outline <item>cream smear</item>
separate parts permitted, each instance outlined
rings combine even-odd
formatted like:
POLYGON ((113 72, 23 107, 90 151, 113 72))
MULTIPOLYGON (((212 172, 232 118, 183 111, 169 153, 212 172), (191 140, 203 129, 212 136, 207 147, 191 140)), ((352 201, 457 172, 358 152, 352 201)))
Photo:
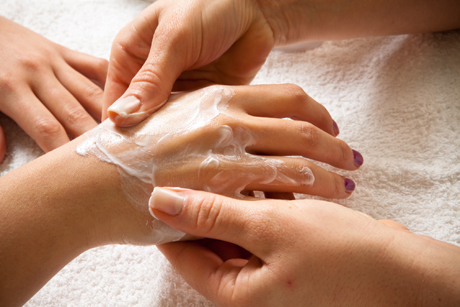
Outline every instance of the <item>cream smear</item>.
MULTIPOLYGON (((84 156, 88 154, 96 156, 103 161, 117 165, 121 176, 123 191, 128 198, 139 210, 148 211, 150 196, 155 186, 177 186, 208 191, 234 197, 241 197, 240 192, 250 184, 271 185, 287 185, 291 186, 312 185, 315 179, 310 169, 306 167, 294 169, 279 159, 254 155, 246 152, 246 148, 254 144, 257 131, 251 131, 245 127, 244 122, 238 115, 241 110, 234 110, 228 105, 235 93, 231 88, 222 86, 212 86, 197 91, 172 95, 164 106, 137 126, 126 128, 118 128, 108 119, 101 124, 84 135, 88 138, 77 147, 77 153, 84 156)), ((156 244, 179 240, 186 234, 173 229, 155 218, 146 223, 151 228, 156 244)))

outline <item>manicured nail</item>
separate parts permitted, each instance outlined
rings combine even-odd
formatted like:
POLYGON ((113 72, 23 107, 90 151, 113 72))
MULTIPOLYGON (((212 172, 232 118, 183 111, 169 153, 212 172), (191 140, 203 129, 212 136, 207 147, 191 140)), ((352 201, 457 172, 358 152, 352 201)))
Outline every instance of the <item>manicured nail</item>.
POLYGON ((363 157, 358 151, 354 150, 352 150, 353 152, 354 162, 355 166, 360 167, 363 163, 363 157))
POLYGON ((350 193, 354 191, 355 189, 355 182, 352 180, 348 178, 344 178, 344 180, 345 188, 346 192, 350 193))
POLYGON ((333 130, 335 134, 335 136, 339 135, 339 131, 340 132, 337 124, 333 119, 333 130))
POLYGON ((149 201, 149 206, 150 212, 153 216, 152 209, 157 210, 169 215, 176 215, 180 213, 184 204, 184 198, 177 193, 171 190, 158 187, 155 187, 153 191, 149 201))
POLYGON ((133 126, 139 123, 145 119, 149 115, 145 112, 137 112, 123 116, 117 115, 115 117, 115 121, 117 124, 117 126, 124 127, 128 127, 133 126))
POLYGON ((140 100, 137 98, 133 96, 129 96, 117 100, 108 108, 108 112, 111 112, 116 114, 121 117, 126 117, 135 112, 139 110, 141 106, 140 100))

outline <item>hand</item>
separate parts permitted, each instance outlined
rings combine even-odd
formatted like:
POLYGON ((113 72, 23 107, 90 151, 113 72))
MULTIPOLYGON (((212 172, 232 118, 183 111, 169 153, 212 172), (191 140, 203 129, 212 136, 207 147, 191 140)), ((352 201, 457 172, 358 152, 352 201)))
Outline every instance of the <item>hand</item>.
MULTIPOLYGON (((76 137, 96 126, 101 117, 101 111, 103 90, 92 81, 93 80, 104 86, 107 68, 107 61, 67 49, 54 43, 35 33, 0 16, 0 111, 14 120, 26 133, 30 135, 45 152, 51 151, 69 141, 69 136, 76 137)), ((4 155, 6 148, 6 141, 0 128, 0 159, 4 155)))
POLYGON ((172 95, 167 104, 140 124, 129 128, 116 128, 111 121, 106 121, 88 134, 89 139, 80 146, 78 152, 84 155, 89 153, 119 166, 126 182, 124 190, 140 211, 144 236, 146 243, 158 243, 158 227, 145 227, 145 223, 159 225, 150 218, 147 205, 154 186, 176 186, 204 190, 240 198, 242 190, 255 190, 271 192, 296 192, 332 198, 346 198, 354 191, 354 182, 335 173, 327 171, 301 156, 330 164, 341 169, 355 170, 363 163, 362 156, 341 140, 334 137, 338 132, 336 125, 325 108, 305 94, 299 87, 292 85, 229 86, 212 86, 192 92, 172 95), (290 117, 296 120, 282 119, 290 117))
POLYGON ((332 203, 314 200, 283 201, 279 200, 239 200, 205 192, 156 188, 152 194, 151 211, 156 217, 170 226, 187 233, 200 237, 213 238, 194 242, 176 242, 157 246, 190 285, 218 306, 390 306, 434 305, 457 306, 460 302, 460 249, 455 246, 411 233, 403 226, 395 222, 387 221, 379 222, 366 215, 332 203))
POLYGON ((312 161, 291 155, 308 157, 350 170, 357 169, 354 153, 346 143, 334 137, 337 133, 332 119, 326 109, 306 95, 299 87, 291 85, 231 86, 212 86, 193 92, 174 95, 164 107, 139 125, 129 128, 116 128, 111 121, 106 121, 83 136, 55 150, 0 178, 0 220, 5 222, 0 229, 0 306, 21 305, 66 264, 81 253, 90 248, 107 244, 156 244, 178 238, 177 231, 151 216, 148 204, 154 185, 169 185, 205 189, 239 197, 242 188, 280 192, 300 192, 336 198, 345 198, 352 192, 346 184, 352 181, 318 167, 312 161), (296 120, 280 119, 290 116, 296 120))
POLYGON ((160 107, 168 98, 172 90, 190 90, 212 83, 232 85, 247 84, 252 80, 264 62, 275 43, 272 31, 262 14, 256 1, 250 0, 237 1, 225 0, 205 1, 201 0, 185 1, 162 0, 154 3, 120 31, 113 44, 111 54, 104 100, 103 118, 106 119, 105 110, 112 104, 107 114, 117 126, 132 126, 143 120, 160 107), (121 99, 112 105, 119 97, 127 98, 131 96, 138 101, 128 106, 125 100, 121 99))

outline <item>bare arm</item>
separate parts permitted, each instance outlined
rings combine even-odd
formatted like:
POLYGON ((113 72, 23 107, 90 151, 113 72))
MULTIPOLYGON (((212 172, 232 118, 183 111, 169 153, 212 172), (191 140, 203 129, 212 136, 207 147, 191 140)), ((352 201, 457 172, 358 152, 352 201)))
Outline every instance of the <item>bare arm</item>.
POLYGON ((455 0, 408 0, 402 1, 394 0, 286 0, 257 0, 266 19, 273 31, 276 44, 281 45, 306 40, 310 41, 343 39, 370 36, 379 36, 412 33, 434 32, 460 28, 460 2, 455 0))

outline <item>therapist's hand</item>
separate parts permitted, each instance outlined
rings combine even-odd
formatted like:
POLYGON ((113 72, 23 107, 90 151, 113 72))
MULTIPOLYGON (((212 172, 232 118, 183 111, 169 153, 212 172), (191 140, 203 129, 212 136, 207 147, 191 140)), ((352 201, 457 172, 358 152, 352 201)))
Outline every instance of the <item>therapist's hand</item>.
MULTIPOLYGON (((58 45, 35 33, 5 18, 0 17, 0 111, 14 120, 26 133, 30 135, 45 152, 51 151, 69 141, 69 136, 76 137, 97 125, 96 120, 100 120, 102 103, 103 89, 90 80, 96 81, 102 86, 105 81, 107 69, 107 61, 74 51, 58 45)), ((6 150, 6 140, 0 127, 0 162, 6 150)))
POLYGON ((104 99, 103 118, 106 119, 106 109, 111 105, 107 115, 119 126, 131 126, 141 121, 156 110, 166 101, 172 90, 190 90, 212 83, 231 85, 248 84, 254 77, 264 62, 275 43, 274 35, 258 6, 257 1, 251 0, 234 1, 230 0, 193 0, 189 1, 161 0, 154 3, 120 31, 113 44, 104 99), (116 99, 130 97, 128 101, 120 99, 113 105, 116 99))
POLYGON ((460 302, 460 252, 458 247, 409 232, 404 226, 392 221, 377 221, 368 216, 333 203, 314 200, 285 201, 277 200, 238 200, 204 192, 184 190, 163 189, 156 187, 151 202, 151 212, 159 219, 173 227, 196 236, 213 238, 194 242, 176 242, 157 246, 190 285, 218 306, 411 306, 415 305, 438 306, 457 306, 460 302))

